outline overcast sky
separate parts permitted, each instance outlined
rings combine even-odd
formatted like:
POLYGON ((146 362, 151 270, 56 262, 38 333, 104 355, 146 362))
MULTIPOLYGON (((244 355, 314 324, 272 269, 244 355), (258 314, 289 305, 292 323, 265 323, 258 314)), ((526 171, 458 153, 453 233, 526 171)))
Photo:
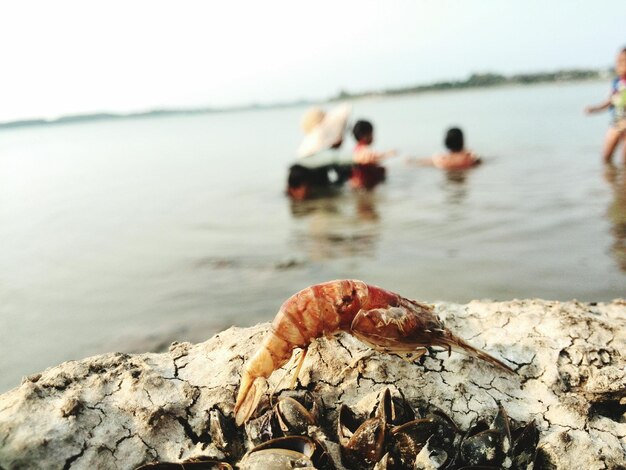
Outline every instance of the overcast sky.
POLYGON ((519 0, 307 1, 180 1, 132 0, 84 1, 37 1, 3 2, 0 11, 0 121, 102 111, 125 112, 164 107, 218 106, 325 98, 341 90, 358 91, 468 77, 471 72, 494 71, 507 73, 550 70, 569 67, 604 67, 613 63, 616 51, 626 44, 626 0, 519 0))

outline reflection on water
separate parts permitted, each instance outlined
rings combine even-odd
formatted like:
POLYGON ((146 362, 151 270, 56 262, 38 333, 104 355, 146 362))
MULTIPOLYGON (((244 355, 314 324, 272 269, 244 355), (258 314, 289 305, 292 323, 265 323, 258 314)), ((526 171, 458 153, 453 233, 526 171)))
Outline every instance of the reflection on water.
POLYGON ((380 217, 376 207, 376 194, 372 192, 353 192, 347 191, 334 197, 327 197, 302 201, 290 201, 292 215, 302 223, 295 226, 294 235, 295 243, 300 250, 304 251, 311 260, 318 261, 347 257, 362 256, 373 257, 377 248, 377 243, 380 237, 379 227, 380 217))
POLYGON ((467 197, 467 184, 466 186, 467 173, 472 170, 468 170, 464 171, 449 171, 445 173, 446 183, 444 186, 445 194, 446 194, 445 201, 447 204, 458 205, 462 203, 467 197))
POLYGON ((257 272, 275 270, 286 270, 301 267, 307 263, 302 260, 291 258, 285 260, 269 262, 263 261, 246 260, 234 258, 212 257, 201 257, 191 262, 191 266, 196 269, 203 270, 207 269, 215 274, 219 271, 229 270, 242 272, 244 271, 257 272))
POLYGON ((301 200, 290 199, 290 207, 292 215, 296 218, 306 217, 316 213, 326 213, 331 214, 339 212, 338 205, 338 199, 330 196, 320 198, 301 200))
POLYGON ((356 195, 356 208, 357 214, 360 219, 364 221, 379 221, 379 215, 376 208, 375 199, 375 195, 371 192, 361 192, 356 195))
MULTIPOLYGON (((289 200, 291 213, 296 223, 292 234, 296 248, 312 261, 321 261, 335 259, 357 257, 375 257, 379 248, 379 242, 386 227, 379 205, 389 209, 391 203, 384 195, 387 188, 381 187, 370 191, 356 191, 346 188, 331 195, 307 200, 289 200)), ((437 173, 436 177, 443 177, 443 181, 440 185, 443 196, 443 204, 440 208, 450 207, 452 211, 440 211, 446 214, 446 219, 461 220, 462 206, 469 194, 469 184, 473 170, 437 173)), ((429 209, 421 209, 414 213, 416 217, 420 217, 420 210, 428 213, 429 209)), ((398 215, 388 215, 387 220, 398 215)))
POLYGON ((614 240, 611 251, 620 269, 626 272, 626 167, 618 168, 613 165, 607 165, 605 172, 605 178, 612 188, 613 194, 613 198, 607 210, 607 216, 612 225, 611 230, 614 240))

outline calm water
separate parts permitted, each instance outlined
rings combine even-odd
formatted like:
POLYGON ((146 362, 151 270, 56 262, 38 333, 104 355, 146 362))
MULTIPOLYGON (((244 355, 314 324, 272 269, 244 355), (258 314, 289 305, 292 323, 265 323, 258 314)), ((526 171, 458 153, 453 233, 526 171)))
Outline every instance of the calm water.
POLYGON ((142 351, 159 348, 173 340, 199 341, 230 324, 249 325, 272 318, 283 299, 309 284, 337 278, 359 278, 425 301, 527 298, 609 300, 626 294, 626 181, 620 171, 606 171, 598 156, 609 116, 583 117, 582 108, 606 97, 608 83, 592 83, 465 91, 357 101, 353 103, 353 117, 374 120, 378 148, 396 148, 404 155, 427 156, 441 149, 442 131, 452 123, 465 129, 468 146, 484 156, 486 164, 459 179, 450 179, 436 169, 407 167, 401 157, 388 163, 388 182, 370 195, 357 195, 348 190, 337 198, 292 205, 282 194, 288 164, 301 137, 297 125, 303 108, 183 117, 151 118, 3 130, 0 137, 0 392, 17 385, 21 377, 62 361, 108 351, 142 351))

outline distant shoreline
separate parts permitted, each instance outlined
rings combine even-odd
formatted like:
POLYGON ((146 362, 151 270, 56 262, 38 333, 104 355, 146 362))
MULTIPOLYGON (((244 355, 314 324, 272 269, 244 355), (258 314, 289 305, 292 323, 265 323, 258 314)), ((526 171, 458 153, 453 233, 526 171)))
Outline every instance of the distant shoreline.
POLYGON ((359 99, 367 97, 396 96, 414 94, 425 92, 459 90, 474 88, 484 88, 499 87, 505 85, 526 85, 588 81, 604 79, 608 79, 611 75, 611 71, 607 70, 587 69, 568 69, 551 72, 547 72, 507 75, 492 73, 475 73, 465 80, 447 81, 441 81, 428 84, 368 91, 354 93, 342 90, 336 96, 323 100, 301 100, 289 102, 262 105, 256 104, 218 108, 205 107, 199 108, 173 109, 157 109, 148 111, 131 113, 101 113, 83 114, 63 116, 55 119, 47 119, 39 118, 0 122, 0 130, 25 127, 42 126, 119 119, 184 115, 190 115, 285 108, 307 105, 323 102, 332 102, 359 99))

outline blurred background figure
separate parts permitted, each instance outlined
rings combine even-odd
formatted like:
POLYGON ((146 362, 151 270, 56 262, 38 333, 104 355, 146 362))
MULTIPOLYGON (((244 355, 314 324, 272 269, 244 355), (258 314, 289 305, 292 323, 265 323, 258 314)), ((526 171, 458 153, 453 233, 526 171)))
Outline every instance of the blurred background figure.
POLYGON ((447 153, 439 154, 429 158, 413 160, 409 160, 409 163, 414 163, 420 166, 433 166, 444 170, 457 171, 468 169, 473 167, 481 163, 481 159, 472 152, 465 148, 465 144, 464 135, 461 129, 456 126, 447 130, 444 139, 444 144, 448 151, 447 153))
POLYGON ((378 184, 384 181, 386 177, 386 170, 380 163, 385 159, 393 156, 397 153, 393 150, 382 152, 377 152, 370 147, 374 140, 374 128, 370 121, 360 120, 355 123, 353 130, 353 135, 357 143, 353 151, 353 159, 354 165, 350 182, 352 187, 356 189, 372 189, 378 184))
POLYGON ((342 104, 327 112, 317 107, 309 109, 303 116, 300 124, 305 136, 297 151, 299 162, 290 166, 287 184, 287 193, 292 199, 301 200, 326 194, 339 187, 348 179, 351 170, 349 162, 341 158, 340 150, 342 145, 350 109, 348 105, 342 104))
MULTIPOLYGON (((595 106, 588 106, 585 111, 590 114, 610 109, 612 113, 611 124, 606 134, 603 152, 603 158, 606 163, 610 163, 614 152, 619 143, 625 141, 626 131, 626 48, 624 48, 617 54, 615 69, 616 76, 613 80, 610 94, 607 100, 595 106)), ((623 159, 626 164, 626 145, 623 146, 623 159)))

